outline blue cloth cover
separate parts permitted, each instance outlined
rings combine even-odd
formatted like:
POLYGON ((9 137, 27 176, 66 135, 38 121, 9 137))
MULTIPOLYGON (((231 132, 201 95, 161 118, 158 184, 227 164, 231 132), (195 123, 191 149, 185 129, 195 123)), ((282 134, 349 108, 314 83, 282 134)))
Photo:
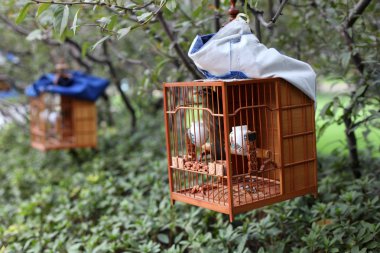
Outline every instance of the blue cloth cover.
MULTIPOLYGON (((228 73, 224 75, 218 76, 213 75, 207 71, 202 69, 198 68, 207 79, 246 79, 248 78, 243 72, 239 71, 231 71, 228 73)), ((214 32, 213 34, 203 35, 197 36, 194 42, 194 46, 190 49, 190 53, 195 53, 199 51, 204 45, 204 44, 212 38, 215 34, 214 32)))
POLYGON ((188 55, 207 78, 220 79, 224 79, 263 78, 270 78, 277 77, 285 79, 303 92, 315 101, 316 97, 316 74, 309 64, 287 56, 282 54, 273 48, 268 48, 260 42, 250 29, 247 18, 242 15, 238 15, 235 19, 227 24, 216 33, 206 35, 196 36, 191 45, 188 55))
POLYGON ((46 74, 40 77, 41 78, 25 89, 25 95, 32 97, 37 97, 40 93, 45 92, 59 94, 76 98, 86 100, 95 101, 104 91, 109 84, 109 80, 93 76, 77 71, 70 71, 72 78, 72 84, 69 86, 65 86, 55 85, 54 82, 55 74, 51 73, 46 74))
POLYGON ((1 91, 0 94, 0 99, 4 99, 13 97, 17 97, 19 95, 17 91, 14 89, 12 89, 8 91, 1 91))

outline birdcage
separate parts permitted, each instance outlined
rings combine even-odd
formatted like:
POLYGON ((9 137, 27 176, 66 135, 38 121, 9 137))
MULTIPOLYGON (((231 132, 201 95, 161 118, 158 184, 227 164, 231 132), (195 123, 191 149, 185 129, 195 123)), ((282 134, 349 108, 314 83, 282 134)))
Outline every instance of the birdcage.
POLYGON ((76 99, 76 98, 49 93, 43 93, 38 96, 30 98, 30 121, 31 143, 32 147, 44 151, 56 149, 84 148, 86 147, 95 148, 97 144, 97 119, 95 102, 76 99))
POLYGON ((235 81, 208 81, 173 83, 164 84, 164 103, 169 182, 172 202, 179 201, 206 208, 229 215, 232 222, 234 215, 264 206, 307 194, 317 194, 316 148, 314 117, 314 101, 283 79, 276 78, 235 81))

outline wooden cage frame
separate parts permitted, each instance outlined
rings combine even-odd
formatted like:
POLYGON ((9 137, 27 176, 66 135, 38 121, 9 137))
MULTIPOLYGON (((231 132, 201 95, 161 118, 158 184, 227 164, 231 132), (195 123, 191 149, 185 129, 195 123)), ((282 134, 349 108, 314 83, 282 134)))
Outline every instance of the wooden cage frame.
POLYGON ((229 215, 232 222, 234 215, 271 204, 307 194, 317 195, 317 169, 314 101, 288 82, 279 78, 268 78, 266 79, 256 79, 225 81, 208 81, 173 83, 164 83, 164 106, 168 171, 171 202, 179 201, 206 208, 229 215), (190 122, 201 118, 210 143, 196 147, 188 136, 190 122), (233 133, 231 128, 243 125, 248 125, 246 148, 241 155, 233 150, 229 138, 233 133), (225 153, 222 157, 223 161, 218 160, 217 152, 225 153), (207 145, 211 147, 207 156, 207 145), (220 145, 219 152, 217 145, 219 139, 220 145))
POLYGON ((96 148, 97 144, 97 112, 95 102, 77 99, 67 96, 61 96, 60 94, 42 93, 38 97, 30 98, 30 126, 31 146, 39 150, 44 151, 59 149, 86 148, 96 148))

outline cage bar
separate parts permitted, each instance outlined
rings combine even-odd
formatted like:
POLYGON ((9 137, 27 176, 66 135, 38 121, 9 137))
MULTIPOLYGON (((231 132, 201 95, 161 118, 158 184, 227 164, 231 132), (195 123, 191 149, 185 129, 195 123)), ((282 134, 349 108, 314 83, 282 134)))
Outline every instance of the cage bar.
POLYGON ((86 147, 93 148, 97 147, 97 122, 96 107, 94 102, 87 101, 57 94, 44 93, 39 96, 30 99, 30 124, 31 146, 42 151, 57 149, 86 148, 86 147))
POLYGON ((314 122, 314 101, 283 79, 276 78, 236 81, 211 81, 172 83, 164 83, 164 104, 169 182, 172 202, 181 201, 230 215, 231 222, 236 214, 306 194, 317 194, 315 127, 314 122))

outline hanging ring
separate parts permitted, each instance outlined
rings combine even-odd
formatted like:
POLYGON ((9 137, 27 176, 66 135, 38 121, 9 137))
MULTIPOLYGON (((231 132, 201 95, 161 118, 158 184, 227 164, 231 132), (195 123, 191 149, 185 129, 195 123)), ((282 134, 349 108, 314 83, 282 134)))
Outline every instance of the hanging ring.
POLYGON ((239 13, 236 18, 240 18, 246 22, 247 23, 251 22, 250 21, 249 16, 247 14, 243 13, 239 13))

